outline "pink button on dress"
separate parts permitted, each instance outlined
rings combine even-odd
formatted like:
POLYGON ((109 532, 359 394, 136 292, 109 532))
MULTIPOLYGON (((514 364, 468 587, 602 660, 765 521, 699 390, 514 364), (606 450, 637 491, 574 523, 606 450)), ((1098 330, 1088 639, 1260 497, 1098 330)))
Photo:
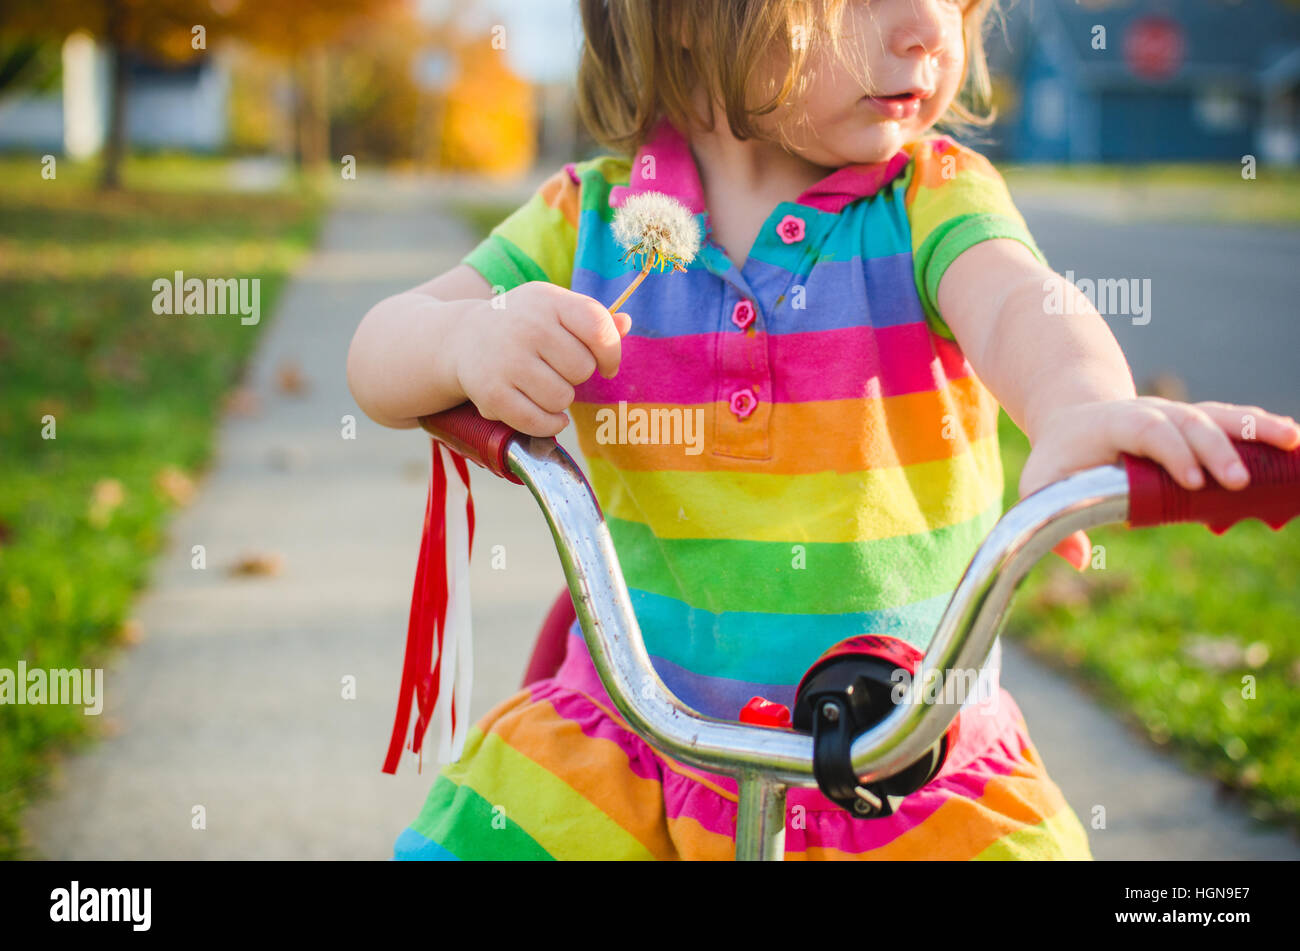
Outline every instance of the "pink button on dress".
POLYGON ((745 387, 732 392, 730 399, 730 409, 738 418, 743 419, 752 414, 757 405, 757 399, 751 388, 745 387))
POLYGON ((786 245, 802 241, 805 235, 805 223, 803 219, 794 215, 786 215, 777 225, 777 234, 786 245))

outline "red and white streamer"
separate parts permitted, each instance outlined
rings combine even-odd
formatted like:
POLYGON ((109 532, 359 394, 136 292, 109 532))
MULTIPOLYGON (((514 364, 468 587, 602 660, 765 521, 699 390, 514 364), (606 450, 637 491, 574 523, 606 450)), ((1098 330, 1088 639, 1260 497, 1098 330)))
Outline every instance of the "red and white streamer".
POLYGON ((474 530, 474 512, 468 465, 464 457, 431 439, 433 458, 432 475, 409 619, 406 650, 396 715, 383 772, 395 773, 410 725, 413 704, 417 713, 409 748, 422 756, 424 738, 432 725, 436 724, 439 747, 436 761, 441 764, 460 759, 469 725, 469 704, 472 682, 472 631, 470 611, 469 570, 474 530), (451 461, 458 478, 449 479, 443 458, 444 452, 451 461))

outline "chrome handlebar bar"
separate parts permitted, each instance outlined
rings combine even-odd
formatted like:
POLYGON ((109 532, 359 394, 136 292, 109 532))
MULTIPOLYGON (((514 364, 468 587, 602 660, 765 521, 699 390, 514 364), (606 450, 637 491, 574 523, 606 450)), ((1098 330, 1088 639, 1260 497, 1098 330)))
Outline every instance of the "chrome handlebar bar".
MULTIPOLYGON (((631 727, 665 755, 692 766, 742 779, 741 827, 764 829, 771 838, 784 835, 784 786, 813 786, 813 737, 801 733, 720 720, 700 714, 679 700, 659 678, 647 653, 608 528, 590 486, 572 457, 552 439, 520 436, 506 450, 506 465, 535 495, 552 530, 590 656, 612 702, 631 727), (779 818, 764 791, 777 794, 783 806, 779 818), (746 795, 745 782, 761 784, 757 794, 746 795)), ((1031 495, 1005 513, 981 545, 950 600, 914 682, 924 685, 931 671, 977 670, 987 658, 1016 588, 1033 565, 1072 532, 1128 518, 1129 483, 1122 465, 1106 465, 1079 472, 1031 495)), ((961 707, 950 692, 931 703, 899 703, 884 721, 854 740, 851 763, 864 783, 893 775, 914 761, 939 740, 961 707)), ((769 857, 761 847, 752 857, 769 857)), ((738 858, 743 845, 738 834, 738 858)))
MULTIPOLYGON (((589 484, 572 458, 551 438, 530 437, 482 416, 470 403, 419 419, 430 435, 497 475, 528 486, 541 506, 553 534, 589 653, 611 700, 628 724, 664 755, 705 770, 737 777, 740 790, 736 858, 782 859, 787 786, 814 786, 813 739, 809 734, 710 718, 688 707, 662 683, 647 654, 608 528, 589 484)), ((1096 466, 1044 487, 1008 510, 981 544, 950 599, 911 686, 924 685, 926 703, 897 703, 883 721, 853 740, 850 764, 863 784, 898 774, 937 743, 959 712, 961 702, 946 690, 931 696, 929 686, 984 664, 1014 593, 1032 566, 1072 532, 1116 521, 1134 527, 1198 521, 1217 534, 1243 518, 1257 517, 1276 530, 1300 513, 1300 448, 1285 450, 1247 440, 1233 442, 1251 477, 1244 491, 1208 485, 1198 491, 1183 490, 1157 463, 1121 453, 1122 464, 1096 466)))

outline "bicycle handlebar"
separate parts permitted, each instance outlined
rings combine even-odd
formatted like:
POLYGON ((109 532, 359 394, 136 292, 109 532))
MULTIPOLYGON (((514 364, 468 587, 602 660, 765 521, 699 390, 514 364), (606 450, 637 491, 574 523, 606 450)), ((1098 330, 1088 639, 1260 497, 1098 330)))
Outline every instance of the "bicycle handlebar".
POLYGON ((523 484, 509 469, 505 460, 510 440, 524 436, 504 422, 485 419, 470 401, 448 410, 419 418, 420 425, 431 435, 468 459, 498 476, 519 484, 523 484))
MULTIPOLYGON (((1186 522, 1202 522, 1217 535, 1243 519, 1257 518, 1277 530, 1300 513, 1300 449, 1286 451, 1261 443, 1236 439, 1231 440, 1251 478, 1246 489, 1226 489, 1210 478, 1202 489, 1188 490, 1179 485, 1161 465, 1152 460, 1124 453, 1120 454, 1129 484, 1129 509, 1126 520, 1134 528, 1186 522)), ((420 423, 427 432, 490 472, 517 484, 522 484, 506 462, 509 440, 525 436, 502 422, 485 420, 472 403, 467 402, 448 410, 420 418, 420 423)))
POLYGON ((1187 490, 1178 485, 1164 467, 1149 459, 1121 454, 1128 478, 1130 499, 1128 522, 1131 527, 1145 527, 1183 522, 1201 522, 1218 535, 1244 518, 1258 518, 1276 530, 1300 513, 1300 449, 1286 451, 1264 444, 1242 440, 1232 440, 1250 477, 1248 487, 1238 490, 1225 489, 1210 477, 1199 490, 1187 490))
MULTIPOLYGON (((763 782, 813 786, 811 735, 708 718, 684 704, 662 683, 647 654, 611 538, 595 496, 577 464, 553 439, 523 435, 500 422, 485 421, 469 403, 419 420, 424 430, 495 474, 529 487, 550 524, 592 661, 611 699, 630 726, 666 755, 702 769, 763 782)), ((931 671, 977 670, 987 657, 1016 587, 1034 564, 1075 531, 1127 519, 1134 527, 1180 521, 1203 521, 1218 534, 1242 518, 1259 517, 1276 529, 1300 512, 1300 449, 1284 451, 1265 444, 1235 443, 1252 478, 1245 490, 1226 490, 1210 482, 1202 490, 1184 491, 1155 463, 1123 454, 1123 465, 1097 466, 1042 488, 1008 510, 980 546, 952 596, 913 682, 926 684, 931 671)), ((906 767, 937 742, 959 711, 960 700, 940 696, 935 703, 899 703, 882 722, 857 738, 852 747, 852 764, 864 783, 887 777, 906 767)))

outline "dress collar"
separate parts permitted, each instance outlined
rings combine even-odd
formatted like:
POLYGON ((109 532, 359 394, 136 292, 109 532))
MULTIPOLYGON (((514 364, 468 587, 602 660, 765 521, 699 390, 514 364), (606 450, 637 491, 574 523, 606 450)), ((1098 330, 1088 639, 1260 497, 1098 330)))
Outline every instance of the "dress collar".
MULTIPOLYGON (((609 200, 611 207, 619 207, 633 194, 650 191, 665 193, 677 198, 694 214, 705 213, 703 189, 695 160, 687 140, 667 117, 659 120, 647 141, 633 158, 629 185, 612 187, 609 200)), ((799 204, 836 214, 853 201, 873 196, 902 173, 910 160, 909 152, 903 150, 881 163, 847 165, 833 172, 802 193, 795 201, 799 204)))

